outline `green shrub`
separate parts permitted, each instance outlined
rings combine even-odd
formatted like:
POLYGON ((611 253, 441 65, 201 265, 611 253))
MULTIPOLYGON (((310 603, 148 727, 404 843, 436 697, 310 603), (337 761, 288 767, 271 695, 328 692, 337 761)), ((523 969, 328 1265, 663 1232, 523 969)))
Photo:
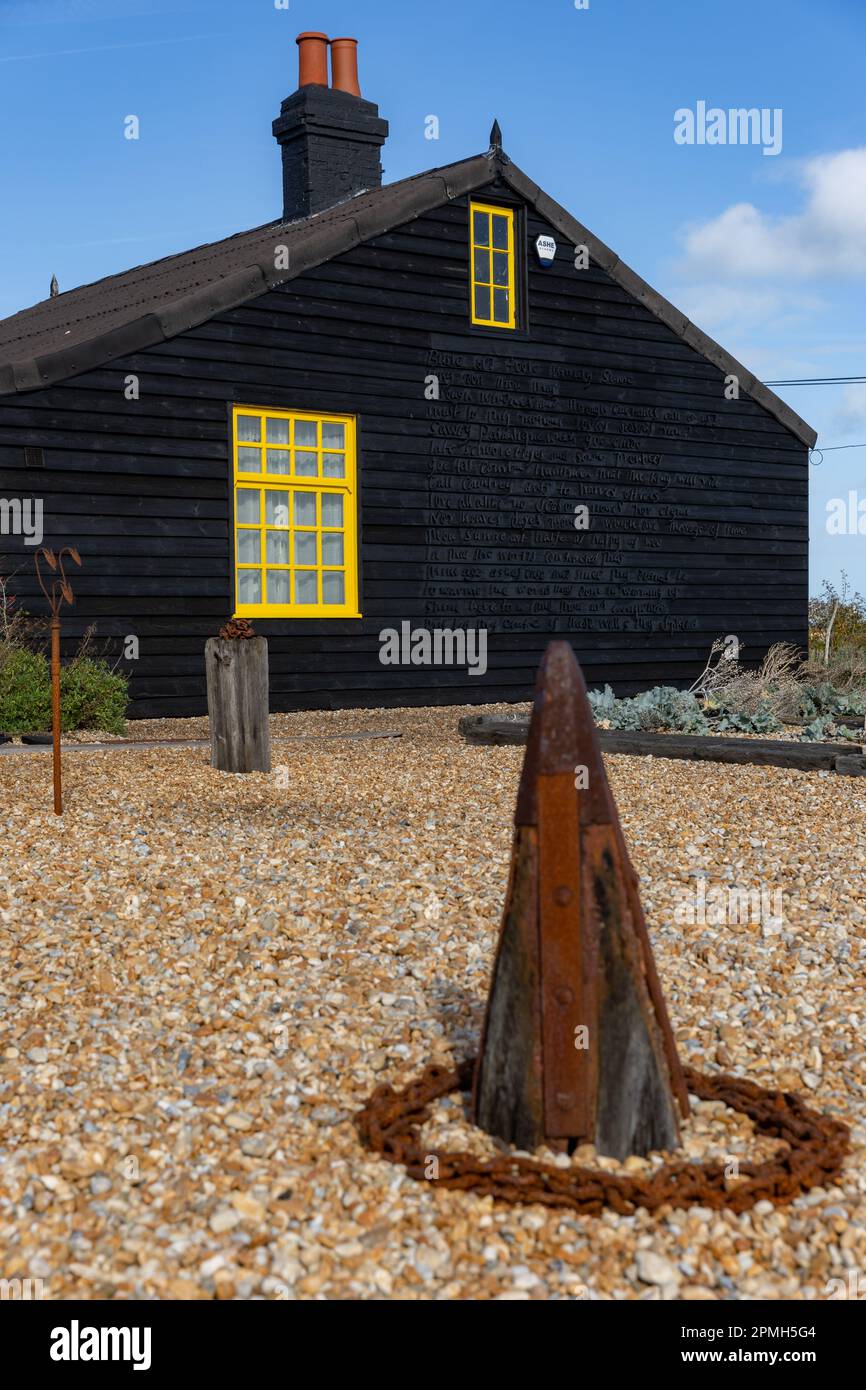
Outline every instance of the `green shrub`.
POLYGON ((78 657, 61 670, 61 720, 63 730, 91 729, 121 735, 125 730, 125 715, 128 698, 127 679, 110 668, 104 660, 78 657))
POLYGON ((0 670, 0 731, 18 734, 48 730, 51 724, 51 692, 49 666, 44 656, 23 647, 10 647, 4 652, 0 670))
MULTIPOLYGON (((126 678, 112 671, 105 661, 79 656, 61 670, 61 723, 64 733, 83 728, 113 733, 124 733, 124 719, 128 696, 126 678)), ((0 730, 17 734, 48 731, 52 722, 50 664, 44 655, 24 647, 7 647, 0 662, 0 730)))
POLYGON ((838 589, 829 581, 824 580, 820 596, 809 600, 810 648, 813 664, 824 664, 828 630, 830 631, 830 661, 838 649, 858 648, 862 659, 866 645, 866 601, 860 593, 852 590, 846 573, 842 571, 840 585, 838 589))

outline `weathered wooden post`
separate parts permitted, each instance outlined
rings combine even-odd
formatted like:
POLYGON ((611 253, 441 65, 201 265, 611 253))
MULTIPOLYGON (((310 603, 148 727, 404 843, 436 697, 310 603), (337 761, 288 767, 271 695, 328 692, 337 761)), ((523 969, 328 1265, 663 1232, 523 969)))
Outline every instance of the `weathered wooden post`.
POLYGON ((269 772, 271 767, 270 748, 268 651, 266 638, 256 636, 248 622, 235 619, 222 629, 218 638, 208 639, 205 651, 208 707, 211 737, 211 764, 217 769, 234 773, 269 772))
POLYGON ((629 859, 603 762, 583 676, 568 642, 550 644, 540 668, 516 810, 511 873, 474 1082, 473 1106, 478 1126, 529 1151, 543 1143, 564 1150, 588 1141, 613 1158, 678 1147, 677 1100, 683 1116, 688 1115, 688 1095, 656 971, 638 893, 638 879, 629 859))

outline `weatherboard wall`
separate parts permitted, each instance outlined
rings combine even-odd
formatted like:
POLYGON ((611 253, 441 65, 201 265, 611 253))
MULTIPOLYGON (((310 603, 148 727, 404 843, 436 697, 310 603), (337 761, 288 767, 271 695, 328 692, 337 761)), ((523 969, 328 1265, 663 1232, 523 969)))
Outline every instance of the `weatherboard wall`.
MULTIPOLYGON (((461 199, 366 244, 172 340, 56 386, 0 400, 0 496, 43 499, 46 545, 77 545, 84 564, 73 580, 78 602, 64 619, 67 647, 91 623, 116 657, 128 635, 139 638, 139 659, 120 663, 132 676, 133 715, 190 714, 205 710, 204 643, 228 617, 232 607, 230 406, 235 403, 358 415, 361 620, 257 620, 270 645, 272 709, 526 699, 544 646, 554 636, 571 640, 592 686, 609 681, 619 694, 695 678, 714 636, 736 634, 754 661, 775 641, 805 644, 807 597, 807 450, 774 416, 746 397, 727 402, 721 373, 598 268, 575 271, 572 247, 531 211, 521 211, 519 233, 527 249, 520 332, 474 330, 469 326, 468 199, 461 199), (382 666, 378 633, 405 620, 417 627, 487 628, 489 670, 382 666), (543 270, 532 249, 539 233, 556 235, 557 261, 543 270), (42 447, 44 467, 24 468, 24 446, 42 447), (140 400, 125 399, 124 380, 139 376, 140 400), (589 507, 589 530, 575 528, 575 506, 589 507), (440 400, 425 400, 425 382, 438 376, 440 400)), ((4 535, 3 563, 24 606, 44 609, 32 575, 32 548, 4 535)))

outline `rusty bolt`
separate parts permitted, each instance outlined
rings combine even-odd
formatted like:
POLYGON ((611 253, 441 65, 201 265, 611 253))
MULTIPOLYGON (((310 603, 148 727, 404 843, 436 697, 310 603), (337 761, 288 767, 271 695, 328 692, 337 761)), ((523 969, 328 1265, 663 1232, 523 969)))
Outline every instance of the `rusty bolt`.
POLYGON ((566 906, 571 902, 573 895, 571 888, 566 885, 561 885, 555 890, 554 899, 557 905, 562 907, 566 906))
POLYGON ((555 1098, 557 1107, 561 1109, 570 1109, 574 1102, 574 1095, 570 1092, 557 1092, 555 1098))
POLYGON ((556 989, 555 995, 556 1002, 564 1006, 570 1005, 574 1000, 574 992, 569 986, 561 986, 556 989))

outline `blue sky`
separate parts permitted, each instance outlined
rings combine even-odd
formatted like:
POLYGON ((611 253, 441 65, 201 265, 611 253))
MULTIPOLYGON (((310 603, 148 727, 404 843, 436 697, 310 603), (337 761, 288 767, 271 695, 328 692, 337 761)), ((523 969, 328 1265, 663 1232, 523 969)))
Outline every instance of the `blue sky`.
MULTIPOLYGON (((764 380, 866 375, 866 129, 863 100, 866 4, 858 0, 592 0, 584 11, 568 0, 364 0, 365 4, 303 0, 177 0, 0 0, 0 317, 45 297, 54 272, 63 289, 270 220, 281 212, 280 163, 269 125, 297 81, 295 35, 306 29, 359 37, 362 90, 392 123, 384 160, 387 181, 485 149, 493 116, 500 118, 506 150, 519 165, 648 280, 764 380), (750 145, 679 145, 673 140, 676 110, 707 106, 782 109, 783 144, 777 157, 750 145), (140 140, 123 138, 127 115, 141 119, 140 140), (440 140, 425 140, 425 119, 439 117, 440 140)), ((866 442, 866 386, 778 387, 779 393, 818 430, 824 461, 811 469, 812 589, 846 569, 856 587, 866 590, 866 535, 827 535, 827 502, 855 491, 866 512, 866 450, 835 447, 866 442)))

